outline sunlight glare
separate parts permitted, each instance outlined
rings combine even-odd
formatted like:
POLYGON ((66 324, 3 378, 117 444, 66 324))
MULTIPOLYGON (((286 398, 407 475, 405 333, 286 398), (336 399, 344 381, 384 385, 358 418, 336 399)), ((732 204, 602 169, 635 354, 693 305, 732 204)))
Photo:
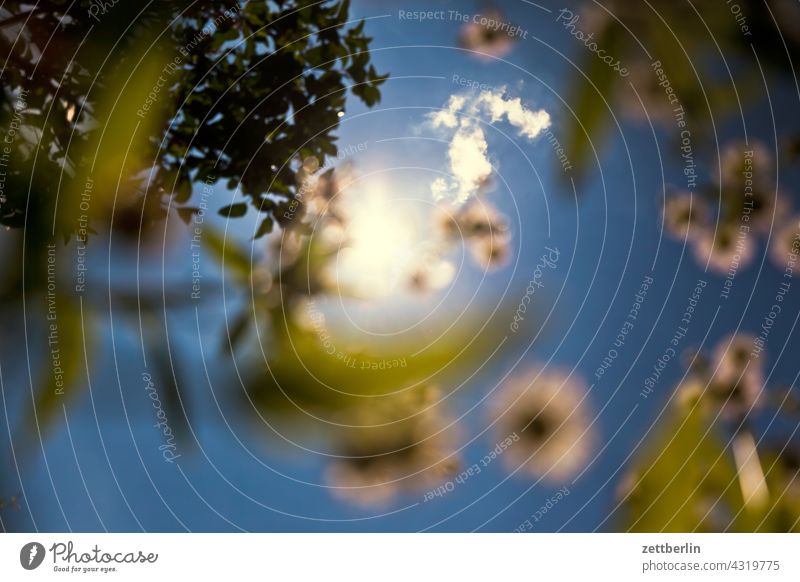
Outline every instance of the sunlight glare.
POLYGON ((363 195, 348 200, 347 213, 349 219, 346 229, 344 246, 338 256, 335 273, 337 282, 342 288, 350 289, 359 296, 375 297, 389 295, 397 290, 408 276, 413 256, 413 249, 418 245, 419 239, 414 213, 403 203, 390 199, 380 188, 363 195))

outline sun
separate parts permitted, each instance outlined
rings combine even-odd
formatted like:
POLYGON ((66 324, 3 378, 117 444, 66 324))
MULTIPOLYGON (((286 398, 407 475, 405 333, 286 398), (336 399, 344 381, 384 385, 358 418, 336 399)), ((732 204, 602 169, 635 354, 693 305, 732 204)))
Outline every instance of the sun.
POLYGON ((389 196, 386 191, 373 185, 346 197, 344 208, 347 217, 343 245, 334 264, 335 278, 339 288, 352 290, 356 295, 370 297, 383 297, 398 291, 409 274, 415 251, 420 245, 421 235, 412 205, 389 196))

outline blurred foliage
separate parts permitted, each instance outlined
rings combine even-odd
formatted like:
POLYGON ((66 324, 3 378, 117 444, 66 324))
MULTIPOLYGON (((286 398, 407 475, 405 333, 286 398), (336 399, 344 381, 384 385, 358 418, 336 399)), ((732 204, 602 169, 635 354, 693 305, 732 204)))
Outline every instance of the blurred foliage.
POLYGON ((798 488, 795 452, 766 448, 760 459, 770 497, 765 507, 751 508, 746 503, 739 483, 740 477, 726 441, 709 421, 701 406, 688 409, 670 411, 650 441, 649 451, 641 455, 635 469, 629 475, 623 492, 627 529, 636 532, 713 532, 725 531, 746 532, 800 532, 800 492, 798 488))
MULTIPOLYGON (((345 226, 335 203, 337 168, 322 171, 318 192, 301 191, 309 175, 338 153, 335 132, 349 92, 369 107, 379 102, 382 76, 370 65, 364 21, 348 27, 348 1, 304 4, 298 1, 119 3, 93 16, 95 2, 52 0, 39 3, 7 2, 0 9, 0 49, 8 61, 1 75, 0 126, 14 141, 0 204, 0 224, 24 230, 25 236, 6 239, 17 247, 4 271, 2 308, 18 308, 23 293, 38 315, 51 299, 57 305, 59 378, 51 374, 53 353, 44 316, 32 327, 41 360, 26 428, 41 429, 58 415, 63 393, 69 397, 82 386, 97 338, 93 319, 100 308, 63 290, 72 284, 60 267, 54 283, 45 267, 53 239, 71 241, 80 228, 81 200, 93 182, 87 238, 111 234, 132 241, 166 233, 165 219, 171 206, 187 224, 198 209, 191 200, 198 184, 221 183, 245 196, 219 210, 227 218, 243 217, 251 207, 261 215, 255 238, 266 237, 265 254, 248 252, 206 224, 201 241, 238 288, 250 291, 240 307, 228 315, 221 347, 234 358, 241 383, 240 403, 271 426, 305 432, 323 430, 333 452, 332 481, 346 499, 384 501, 409 486, 384 487, 386 482, 410 480, 414 487, 431 486, 458 468, 451 423, 441 402, 470 380, 465 374, 490 357, 504 338, 494 318, 515 308, 501 305, 489 319, 479 305, 457 323, 431 320, 427 336, 385 345, 353 345, 326 327, 333 354, 309 315, 309 303, 333 294, 326 272, 340 247, 321 237, 305 237, 309 225, 345 226), (371 496, 359 488, 381 485, 371 496), (314 201, 326 211, 308 209, 314 201)), ((627 478, 621 501, 629 528, 635 531, 798 531, 797 451, 759 442, 757 459, 770 493, 769 504, 756 509, 742 497, 740 470, 727 444, 751 433, 746 412, 736 418, 740 426, 722 426, 702 399, 671 410, 627 478)), ((662 63, 698 140, 710 134, 711 116, 738 110, 737 102, 755 96, 752 84, 732 86, 712 58, 718 48, 749 80, 759 75, 750 40, 770 72, 782 76, 791 71, 783 46, 796 61, 800 42, 795 34, 781 37, 756 0, 742 1, 755 35, 744 38, 733 17, 700 19, 689 3, 659 3, 657 15, 645 4, 607 2, 619 21, 587 2, 596 43, 630 67, 637 90, 664 129, 675 130, 674 120, 638 40, 662 63)), ((631 100, 629 83, 587 50, 573 84, 573 121, 564 144, 578 172, 586 173, 596 149, 594 141, 612 124, 602 99, 620 99, 627 114, 641 119, 641 104, 631 100)), ((148 360, 159 377, 170 420, 186 423, 179 352, 169 344, 164 309, 185 304, 186 295, 114 288, 108 306, 141 317, 148 360)), ((494 219, 470 217, 468 207, 456 222, 482 242, 494 219)), ((486 31, 474 30, 461 43, 490 52, 486 31)), ((742 207, 732 198, 722 206, 723 219, 739 216, 742 207)), ((716 383, 716 396, 729 398, 738 386, 716 383)), ((708 201, 716 200, 716 184, 702 187, 708 201)), ((486 263, 499 262, 493 254, 506 246, 490 246, 486 263)), ((786 147, 797 155, 799 139, 788 136, 786 147)), ((525 333, 513 335, 503 348, 527 338, 525 333)), ((678 225, 686 229, 694 219, 691 213, 678 225)), ((352 290, 336 288, 348 300, 352 290)), ((414 283, 424 291, 424 276, 414 283)), ((711 2, 696 2, 699 11, 711 2)))
MULTIPOLYGON (((58 231, 66 237, 75 231, 72 218, 79 201, 67 197, 70 180, 83 189, 80 172, 102 171, 102 188, 111 192, 114 185, 148 194, 136 203, 147 220, 163 217, 169 197, 176 205, 189 202, 194 181, 226 180, 230 188, 240 188, 266 220, 277 219, 296 192, 293 157, 336 155, 334 131, 348 90, 370 107, 380 99, 378 87, 385 79, 369 63, 368 46, 371 39, 363 34, 364 21, 346 29, 349 1, 307 4, 296 2, 221 2, 118 3, 98 14, 96 2, 51 0, 32 5, 24 2, 5 2, 0 13, 0 50, 8 61, 2 75, 3 93, 0 105, 0 127, 8 127, 19 91, 27 91, 24 123, 35 129, 33 147, 43 153, 24 165, 15 152, 0 213, 1 223, 13 227, 33 225, 38 217, 58 220, 58 231), (134 153, 138 167, 123 178, 105 169, 107 148, 134 153)), ((239 207, 227 215, 241 215, 245 208, 239 207)))
MULTIPOLYGON (((518 333, 506 338, 503 331, 515 306, 501 304, 497 310, 477 303, 453 322, 450 309, 426 320, 425 327, 414 334, 401 334, 386 341, 355 342, 335 324, 327 323, 328 303, 363 301, 354 290, 332 282, 328 274, 337 261, 340 240, 330 240, 323 234, 347 225, 346 211, 339 206, 343 196, 333 196, 342 187, 339 169, 322 173, 316 188, 306 190, 309 209, 325 208, 313 217, 314 237, 301 236, 293 229, 275 233, 268 239, 268 251, 250 255, 233 237, 224 237, 210 230, 203 240, 206 247, 224 267, 225 277, 251 292, 242 306, 228 315, 222 346, 235 356, 241 388, 239 402, 261 431, 302 439, 319 438, 331 455, 326 475, 333 495, 360 506, 383 506, 395 500, 398 494, 433 487, 459 469, 457 423, 448 419, 453 395, 468 388, 477 363, 488 363, 499 346, 513 350, 539 322, 533 309, 518 333)), ((422 293, 430 290, 409 270, 406 292, 422 293)))
MULTIPOLYGON (((796 160, 799 140, 780 119, 788 113, 774 96, 784 85, 794 92, 794 65, 800 56, 800 3, 783 0, 743 0, 732 5, 706 0, 691 2, 626 2, 622 0, 586 0, 559 24, 569 32, 580 31, 629 71, 622 76, 579 39, 572 39, 577 71, 572 77, 567 102, 572 110, 565 115, 564 146, 574 166, 576 179, 586 179, 602 160, 603 143, 609 131, 623 131, 627 120, 669 136, 670 144, 658 146, 662 155, 683 169, 680 188, 667 187, 663 211, 665 233, 691 247, 699 266, 724 274, 735 264, 742 269, 755 260, 758 238, 775 234, 770 252, 777 267, 784 269, 796 229, 790 198, 775 179, 780 160, 796 160), (769 99, 778 123, 775 148, 748 135, 756 132, 745 116, 769 99), (745 130, 749 138, 720 143, 729 123, 738 138, 745 130), (739 234, 745 213, 751 234, 744 240, 739 234), (751 178, 747 199, 742 196, 744 174, 751 178)), ((713 366, 701 353, 675 396, 678 406, 671 405, 621 485, 622 526, 633 531, 798 531, 800 500, 794 438, 789 437, 783 451, 764 437, 755 442, 755 421, 762 409, 791 426, 797 426, 796 397, 780 399, 781 389, 765 385, 764 374, 743 370, 744 363, 759 368, 750 356, 754 338, 745 335, 734 340, 738 356, 716 354, 713 366), (744 497, 743 490, 753 490, 753 481, 769 493, 765 501, 753 502, 758 495, 744 497), (751 444, 749 462, 742 461, 742 451, 751 444)))
POLYGON ((633 531, 715 532, 720 531, 800 531, 800 491, 795 434, 800 424, 797 389, 791 387, 765 386, 763 361, 749 359, 754 337, 744 334, 734 334, 720 340, 711 354, 692 350, 687 374, 667 408, 645 450, 641 451, 620 492, 628 526, 633 531), (794 427, 794 432, 778 446, 773 441, 782 430, 772 430, 756 438, 759 418, 769 418, 769 425, 794 427))
MULTIPOLYGON (((59 293, 47 299, 54 301, 57 306, 57 328, 53 343, 48 329, 48 337, 45 341, 45 363, 39 369, 39 386, 34 390, 35 400, 31 416, 22 426, 29 430, 42 432, 52 421, 61 416, 63 403, 74 395, 86 382, 87 374, 85 358, 95 346, 94 331, 91 320, 85 320, 79 303, 75 297, 64 293, 59 293)), ((22 442, 36 443, 39 439, 29 438, 22 442)))
MULTIPOLYGON (((629 70, 629 76, 621 76, 592 52, 575 41, 576 66, 580 72, 572 76, 572 84, 567 101, 572 109, 565 117, 565 148, 576 169, 576 178, 584 178, 599 152, 603 138, 614 123, 613 112, 620 123, 620 115, 647 123, 646 119, 678 138, 679 132, 667 96, 651 65, 658 60, 686 114, 687 124, 698 147, 708 155, 714 155, 712 138, 724 117, 738 113, 740 104, 745 108, 762 93, 762 68, 768 77, 792 81, 792 63, 800 59, 800 9, 796 3, 776 0, 747 0, 738 2, 751 34, 744 34, 735 16, 726 5, 710 0, 687 2, 632 3, 619 0, 584 1, 574 13, 580 18, 574 23, 576 30, 594 34, 593 42, 629 70), (631 83, 639 97, 631 89, 631 83)), ((673 148, 663 148, 670 156, 673 148)))
MULTIPOLYGON (((417 386, 448 385, 478 359, 487 357, 503 338, 497 316, 486 319, 488 310, 479 306, 455 323, 447 317, 432 320, 423 333, 411 340, 396 339, 384 345, 353 347, 346 337, 336 337, 336 330, 324 323, 324 303, 327 296, 346 300, 357 298, 340 286, 334 289, 325 276, 326 268, 336 261, 338 249, 325 241, 324 236, 306 237, 289 230, 272 236, 273 255, 253 257, 232 239, 223 237, 210 229, 202 241, 239 287, 250 289, 250 298, 241 309, 233 313, 227 323, 222 347, 235 354, 247 354, 243 379, 248 398, 261 409, 299 413, 298 406, 326 410, 345 410, 370 404, 370 398, 388 397, 417 386), (242 348, 256 344, 255 331, 261 348, 246 353, 242 348)), ((338 215, 336 204, 330 204, 326 213, 327 220, 338 215)), ((527 326, 536 326, 535 311, 526 322, 527 326)), ((511 306, 496 311, 505 315, 514 311, 511 306)), ((516 341, 516 335, 505 346, 516 341)))
MULTIPOLYGON (((299 407, 341 410, 369 404, 371 398, 388 398, 418 386, 433 385, 453 386, 464 371, 470 369, 468 363, 478 361, 489 356, 502 338, 498 336, 497 326, 488 326, 483 334, 475 335, 471 341, 464 341, 480 328, 479 321, 470 319, 444 334, 428 346, 430 336, 420 337, 417 345, 395 344, 388 350, 347 349, 345 340, 333 339, 332 345, 337 347, 337 354, 329 353, 314 330, 300 328, 293 322, 287 321, 280 337, 270 345, 270 354, 266 365, 261 361, 253 362, 254 368, 247 377, 248 392, 253 402, 266 409, 300 413, 299 407)), ((447 329, 450 321, 439 321, 432 331, 447 329)))
MULTIPOLYGON (((214 2, 205 0, 146 4, 48 0, 34 4, 12 0, 0 6, 0 52, 7 62, 0 76, 0 132, 4 139, 3 188, 0 192, 0 225, 24 229, 24 236, 5 235, 9 259, 3 266, 2 308, 17 310, 24 296, 31 307, 26 322, 31 328, 29 359, 44 362, 34 374, 32 420, 24 426, 41 430, 57 415, 62 399, 85 385, 86 364, 95 361, 95 319, 102 315, 102 305, 72 293, 77 246, 99 237, 134 243, 138 254, 152 242, 166 243, 166 219, 169 207, 177 208, 177 216, 188 223, 198 209, 190 204, 196 184, 224 184, 243 193, 263 218, 257 236, 271 232, 273 220, 298 228, 303 217, 302 204, 297 209, 297 158, 336 156, 336 131, 348 92, 370 107, 380 100, 379 86, 385 79, 370 65, 364 22, 348 25, 349 2, 214 2), (47 299, 54 302, 57 342, 48 343, 47 299), (58 239, 73 245, 55 248, 52 274, 47 268, 49 251, 58 239), (53 349, 58 349, 59 386, 51 369, 53 349), (283 217, 286 207, 292 207, 292 225, 283 217)), ((175 303, 171 289, 137 289, 134 298, 127 289, 115 289, 109 305, 144 321, 151 361, 166 393, 165 403, 178 421, 183 418, 178 364, 173 363, 164 322, 164 308, 175 303)), ((221 211, 230 218, 244 215, 248 206, 239 202, 221 211)), ((114 259, 130 258, 126 246, 113 250, 114 259)))
POLYGON ((651 440, 650 452, 643 455, 639 470, 631 477, 634 482, 626 500, 631 530, 639 532, 660 532, 719 531, 744 504, 738 489, 729 486, 736 483, 736 469, 715 432, 709 430, 698 411, 682 414, 671 411, 656 435, 651 440))

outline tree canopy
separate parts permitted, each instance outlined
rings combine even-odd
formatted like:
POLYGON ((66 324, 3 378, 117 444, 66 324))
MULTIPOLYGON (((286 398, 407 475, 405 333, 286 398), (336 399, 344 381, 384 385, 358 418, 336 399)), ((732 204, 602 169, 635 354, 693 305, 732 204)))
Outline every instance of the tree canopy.
MULTIPOLYGON (((337 155, 335 132, 349 91, 370 107, 380 100, 379 85, 386 79, 371 66, 363 24, 348 21, 349 1, 305 3, 299 1, 126 3, 49 0, 32 4, 16 1, 6 2, 0 12, 0 50, 3 56, 0 126, 7 149, 4 187, 0 201, 0 223, 13 228, 42 221, 67 238, 75 232, 80 196, 90 179, 98 189, 115 192, 116 221, 125 221, 125 210, 133 208, 136 229, 164 216, 168 204, 183 206, 182 218, 191 217, 193 183, 225 181, 230 189, 239 189, 246 200, 222 209, 227 216, 243 216, 249 204, 265 215, 257 235, 266 234, 297 196, 296 159, 337 155)), ((104 206, 95 205, 95 219, 104 206)))

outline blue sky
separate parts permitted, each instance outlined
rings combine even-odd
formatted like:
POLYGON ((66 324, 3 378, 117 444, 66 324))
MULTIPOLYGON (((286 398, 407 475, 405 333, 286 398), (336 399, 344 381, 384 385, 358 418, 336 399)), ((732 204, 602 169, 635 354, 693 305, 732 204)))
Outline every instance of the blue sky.
MULTIPOLYGON (((459 413, 468 411, 489 386, 509 370, 543 362, 573 370, 591 385, 589 396, 603 453, 570 489, 571 493, 536 525, 541 531, 611 529, 619 522, 607 518, 630 455, 646 438, 685 368, 680 361, 672 362, 649 399, 639 397, 646 376, 671 339, 697 280, 707 281, 699 309, 682 346, 711 345, 731 331, 757 329, 781 276, 767 260, 738 272, 730 299, 720 299, 723 278, 703 271, 683 245, 661 235, 659 209, 662 177, 658 154, 671 147, 664 132, 632 123, 619 116, 626 132, 612 132, 601 140, 602 174, 595 170, 574 192, 559 174, 552 149, 544 139, 524 140, 503 123, 487 129, 489 156, 502 178, 488 197, 511 218, 515 249, 512 266, 490 275, 481 293, 491 302, 505 291, 513 304, 522 295, 545 246, 560 248, 563 258, 548 280, 539 305, 552 318, 535 344, 525 341, 501 354, 452 405, 459 413), (633 330, 610 370, 598 381, 593 374, 613 342, 646 275, 655 278, 633 330)), ((140 399, 140 376, 139 349, 129 321, 114 319, 115 362, 110 328, 104 324, 101 343, 107 346, 91 390, 67 406, 67 420, 47 435, 44 456, 17 458, 29 507, 13 516, 16 529, 124 530, 413 531, 424 528, 443 531, 511 531, 538 509, 561 486, 538 484, 526 477, 509 476, 498 462, 441 499, 422 504, 422 495, 403 497, 382 516, 334 501, 322 484, 324 467, 320 459, 285 452, 256 427, 241 422, 232 433, 222 419, 240 418, 233 403, 213 398, 202 366, 185 367, 196 447, 186 442, 179 464, 165 463, 157 451, 160 435, 152 429, 149 403, 140 399)), ((353 3, 354 18, 367 18, 366 32, 373 37, 372 61, 378 71, 392 74, 382 88, 382 102, 371 111, 351 98, 339 132, 339 145, 368 143, 367 149, 353 157, 361 170, 414 166, 430 168, 407 179, 402 169, 388 170, 389 181, 411 198, 425 198, 434 173, 446 170, 446 145, 429 139, 424 116, 464 89, 453 82, 453 75, 508 90, 507 94, 551 113, 553 134, 561 137, 568 118, 560 99, 566 99, 571 67, 564 55, 582 56, 575 40, 550 22, 555 16, 524 2, 504 3, 509 20, 520 22, 529 33, 502 62, 481 62, 457 47, 458 22, 399 22, 395 3, 362 1, 353 3)), ((205 311, 200 335, 215 391, 229 370, 217 351, 222 312, 219 304, 205 311)), ((799 346, 792 329, 794 318, 784 317, 777 323, 769 341, 787 348, 781 361, 772 352, 766 357, 775 382, 793 382, 791 355, 799 346)), ((188 308, 170 315, 171 336, 177 351, 187 356, 199 350, 194 309, 188 308)), ((496 444, 490 432, 468 444, 463 454, 466 467, 477 461, 496 444)), ((1 436, 5 490, 20 490, 6 434, 1 436)), ((27 382, 26 375, 3 358, 4 389, 27 382)), ((463 416, 465 434, 478 434, 486 423, 479 410, 463 416)), ((665 157, 664 181, 679 184, 683 177, 674 157, 665 157)), ((459 283, 467 287, 482 274, 470 266, 459 283)), ((442 2, 443 9, 474 10, 470 3, 442 2)), ((428 9, 430 2, 402 2, 405 10, 428 9)), ((737 126, 721 127, 722 135, 737 136, 737 126)), ((764 119, 764 109, 753 112, 753 119, 764 119)), ((10 397, 3 408, 13 410, 10 397)), ((220 201, 231 194, 219 191, 220 201)))

